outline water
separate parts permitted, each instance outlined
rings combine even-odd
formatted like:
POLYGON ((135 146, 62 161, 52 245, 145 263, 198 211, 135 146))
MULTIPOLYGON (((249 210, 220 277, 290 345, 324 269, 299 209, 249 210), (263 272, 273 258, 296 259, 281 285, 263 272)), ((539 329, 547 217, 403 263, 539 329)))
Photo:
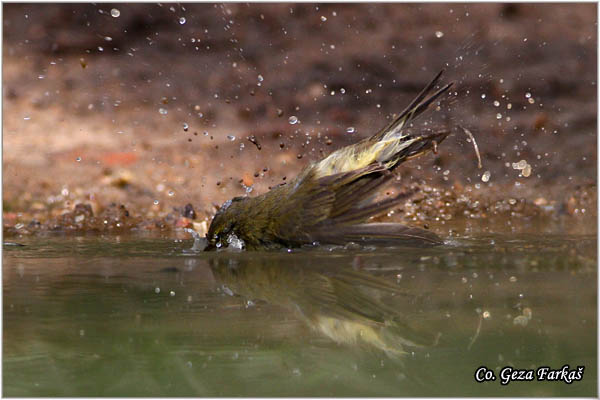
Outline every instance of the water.
POLYGON ((190 241, 165 238, 93 237, 17 238, 24 247, 4 245, 3 282, 4 295, 3 392, 5 396, 487 396, 595 396, 597 392, 596 291, 596 236, 492 236, 457 240, 448 245, 430 249, 301 250, 290 253, 193 253, 190 241), (585 366, 583 380, 568 385, 561 382, 514 382, 502 387, 498 371, 501 367, 534 368, 545 365, 559 370, 564 365, 585 366), (486 366, 499 377, 495 382, 475 383, 473 376, 479 366, 486 366))

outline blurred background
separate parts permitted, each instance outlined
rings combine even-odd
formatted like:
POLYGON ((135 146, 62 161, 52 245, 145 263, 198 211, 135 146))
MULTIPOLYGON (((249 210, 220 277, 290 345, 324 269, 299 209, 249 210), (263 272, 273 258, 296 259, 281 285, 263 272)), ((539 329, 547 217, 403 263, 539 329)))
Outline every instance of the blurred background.
POLYGON ((200 230, 223 201, 242 194, 253 196, 294 177, 306 163, 317 160, 337 148, 371 135, 387 124, 394 113, 400 112, 440 69, 445 69, 444 82, 455 81, 452 94, 420 119, 413 129, 446 127, 454 132, 439 148, 439 152, 410 162, 400 169, 398 179, 383 196, 415 186, 421 190, 402 207, 379 219, 406 221, 444 234, 495 231, 596 233, 597 121, 597 4, 251 4, 98 4, 3 4, 3 200, 4 232, 10 235, 50 231, 167 231, 193 225, 200 230), (474 148, 460 127, 468 128, 476 138, 484 165, 479 170, 474 148))

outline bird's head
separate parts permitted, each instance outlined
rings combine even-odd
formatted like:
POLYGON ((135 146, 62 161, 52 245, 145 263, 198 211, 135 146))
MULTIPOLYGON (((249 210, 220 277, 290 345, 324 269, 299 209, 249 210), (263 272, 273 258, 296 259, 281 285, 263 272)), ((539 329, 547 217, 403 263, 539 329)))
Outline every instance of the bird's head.
POLYGON ((223 248, 231 246, 237 247, 243 244, 235 233, 235 227, 239 217, 244 211, 241 206, 248 198, 246 197, 236 197, 225 202, 220 208, 215 215, 206 234, 207 244, 205 251, 217 250, 223 248))

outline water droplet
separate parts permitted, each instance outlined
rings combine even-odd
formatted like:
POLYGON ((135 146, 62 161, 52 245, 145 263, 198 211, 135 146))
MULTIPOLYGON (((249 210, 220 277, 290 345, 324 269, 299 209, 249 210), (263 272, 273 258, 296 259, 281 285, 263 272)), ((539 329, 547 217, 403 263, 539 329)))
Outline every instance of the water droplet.
POLYGON ((108 36, 104 37, 105 41, 110 41, 108 42, 112 41, 112 37, 108 36))
POLYGON ((263 76, 259 74, 258 76, 258 80, 259 82, 263 82, 264 81, 264 77, 263 76))
POLYGON ((321 16, 320 18, 322 22, 328 21, 327 20, 327 18, 325 16, 321 16))
POLYGON ((76 160, 78 162, 82 161, 81 160, 81 157, 77 157, 76 160))
POLYGON ((158 287, 156 287, 154 291, 155 291, 156 294, 160 293, 160 288, 158 287))
POLYGON ((484 99, 486 98, 486 94, 481 94, 481 98, 484 99))
POLYGON ((183 125, 183 130, 187 132, 189 128, 189 125, 188 124, 184 122, 183 125))
POLYGON ((235 141, 236 139, 237 138, 233 135, 227 135, 227 139, 231 141, 235 141))
POLYGON ((292 125, 297 124, 298 122, 298 118, 295 116, 290 116, 288 120, 288 122, 292 125))
POLYGON ((340 91, 341 94, 345 94, 346 92, 345 88, 341 88, 340 91))
POLYGON ((154 200, 153 203, 154 205, 158 205, 159 204, 159 200, 154 200))
POLYGON ((531 93, 530 92, 526 92, 525 95, 525 97, 529 99, 530 97, 531 99, 531 93))
POLYGON ((495 107, 499 107, 500 103, 499 101, 495 100, 493 103, 493 104, 495 107))
POLYGON ((489 170, 488 170, 484 172, 481 178, 482 181, 484 182, 488 182, 491 176, 491 174, 489 170))
POLYGON ((180 17, 179 20, 179 24, 183 25, 184 24, 186 23, 186 18, 184 17, 180 17))
POLYGON ((522 315, 518 316, 513 319, 513 324, 516 325, 526 326, 527 325, 529 321, 528 318, 522 315))
POLYGON ((175 292, 174 291, 170 291, 170 296, 173 297, 175 296, 175 292))
POLYGON ((490 312, 488 311, 484 311, 482 315, 484 319, 489 319, 491 316, 490 312))
POLYGON ((513 169, 517 169, 521 170, 525 168, 527 165, 527 161, 525 160, 521 160, 517 163, 513 163, 513 169))
POLYGON ((435 35, 438 38, 442 38, 444 35, 445 34, 441 31, 437 31, 436 30, 435 35))
POLYGON ((120 16, 120 11, 118 9, 114 8, 112 9, 111 9, 110 13, 112 17, 117 18, 120 16))
POLYGON ((353 127, 348 127, 346 130, 347 133, 351 134, 355 132, 355 128, 353 127))
POLYGON ((507 109, 512 109, 512 104, 510 103, 507 104, 507 109))
POLYGON ((497 113, 496 116, 497 119, 501 119, 502 118, 502 114, 501 113, 497 113))
POLYGON ((159 108, 159 110, 158 110, 160 114, 165 115, 169 112, 164 108, 159 108))
POLYGON ((26 121, 27 121, 31 119, 31 117, 30 116, 26 116, 22 118, 26 121))
POLYGON ((173 195, 174 197, 175 192, 173 190, 169 190, 168 192, 168 196, 172 197, 173 195))

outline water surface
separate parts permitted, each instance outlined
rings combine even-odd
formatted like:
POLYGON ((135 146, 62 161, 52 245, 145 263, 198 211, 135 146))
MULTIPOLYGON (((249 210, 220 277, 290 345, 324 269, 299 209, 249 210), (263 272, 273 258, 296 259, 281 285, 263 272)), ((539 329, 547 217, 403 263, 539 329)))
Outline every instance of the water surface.
POLYGON ((491 396, 593 396, 597 395, 596 300, 596 236, 508 236, 457 239, 437 248, 326 249, 268 253, 197 253, 189 251, 192 241, 167 238, 121 237, 41 237, 16 240, 25 246, 4 246, 3 281, 3 395, 8 396, 491 396), (568 384, 561 382, 513 382, 506 386, 500 384, 499 370, 506 366, 527 369, 543 366, 559 369, 565 366, 585 366, 583 380, 568 384), (495 382, 476 383, 473 376, 479 366, 486 366, 499 377, 495 382))

